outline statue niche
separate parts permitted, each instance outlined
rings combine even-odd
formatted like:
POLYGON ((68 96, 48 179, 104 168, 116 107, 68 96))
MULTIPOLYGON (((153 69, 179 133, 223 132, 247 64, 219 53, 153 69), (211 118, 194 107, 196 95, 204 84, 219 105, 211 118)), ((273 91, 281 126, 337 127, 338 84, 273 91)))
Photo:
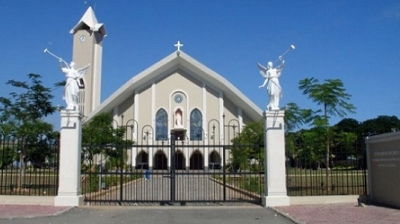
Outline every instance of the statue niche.
POLYGON ((177 128, 183 128, 183 114, 182 110, 178 108, 178 109, 175 110, 174 117, 175 118, 174 123, 174 127, 177 128))

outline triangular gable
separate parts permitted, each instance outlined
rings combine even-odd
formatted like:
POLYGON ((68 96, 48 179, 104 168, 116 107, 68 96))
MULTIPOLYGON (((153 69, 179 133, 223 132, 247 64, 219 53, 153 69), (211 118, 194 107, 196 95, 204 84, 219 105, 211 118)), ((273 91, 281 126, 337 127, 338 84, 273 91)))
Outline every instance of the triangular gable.
POLYGON ((172 72, 177 69, 182 69, 188 71, 192 74, 196 75, 198 80, 203 80, 207 83, 209 83, 221 90, 226 97, 242 109, 244 113, 248 115, 252 119, 256 121, 260 120, 262 117, 262 110, 257 106, 241 92, 227 80, 223 77, 183 52, 181 51, 176 51, 150 67, 133 77, 122 86, 109 97, 97 108, 89 114, 85 121, 86 122, 90 121, 95 116, 99 114, 112 111, 113 108, 119 105, 129 97, 133 95, 134 91, 139 88, 157 78, 170 72, 172 72))
POLYGON ((98 22, 94 13, 93 9, 90 7, 89 7, 79 22, 71 29, 70 33, 73 34, 77 32, 79 30, 85 25, 89 27, 91 31, 98 32, 99 32, 104 36, 106 36, 106 31, 104 26, 102 23, 98 23, 98 22))

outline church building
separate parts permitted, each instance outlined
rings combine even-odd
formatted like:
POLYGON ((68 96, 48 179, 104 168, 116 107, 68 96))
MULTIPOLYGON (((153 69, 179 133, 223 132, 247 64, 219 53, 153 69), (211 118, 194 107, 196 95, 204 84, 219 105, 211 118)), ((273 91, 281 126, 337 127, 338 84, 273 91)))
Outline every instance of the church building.
POLYGON ((140 73, 132 75, 132 78, 119 88, 103 102, 100 103, 102 55, 102 46, 106 32, 104 24, 98 22, 90 6, 77 24, 71 31, 73 38, 73 60, 79 68, 90 63, 90 68, 80 83, 80 101, 79 108, 84 117, 83 122, 88 123, 97 115, 105 113, 112 115, 116 125, 127 127, 127 136, 139 145, 149 145, 153 147, 145 147, 129 151, 127 164, 136 167, 143 165, 149 169, 167 169, 171 166, 170 153, 167 148, 155 147, 171 141, 170 133, 174 133, 177 141, 183 142, 187 147, 178 148, 178 166, 183 169, 210 169, 216 164, 221 166, 229 162, 229 158, 222 160, 222 147, 199 150, 192 145, 200 144, 204 145, 217 144, 221 145, 229 144, 234 136, 238 133, 250 122, 260 121, 262 117, 262 110, 240 91, 221 75, 212 70, 181 50, 182 45, 179 41, 175 44, 176 50, 140 73))

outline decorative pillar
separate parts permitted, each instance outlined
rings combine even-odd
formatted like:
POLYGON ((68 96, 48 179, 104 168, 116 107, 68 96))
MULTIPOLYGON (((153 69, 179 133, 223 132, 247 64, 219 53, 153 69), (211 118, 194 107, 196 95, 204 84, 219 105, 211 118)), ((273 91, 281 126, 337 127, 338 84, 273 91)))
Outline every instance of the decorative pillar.
MULTIPOLYGON (((148 148, 148 168, 151 172, 153 169, 153 157, 154 151, 153 146, 152 146, 148 148)), ((153 133, 151 130, 149 136, 147 136, 148 138, 147 143, 148 141, 147 145, 151 145, 155 144, 153 142, 153 133)))
POLYGON ((55 206, 78 206, 83 205, 83 196, 81 193, 80 179, 81 171, 81 140, 82 124, 81 120, 82 116, 78 110, 61 110, 61 128, 59 170, 59 183, 58 194, 55 198, 54 203, 55 206))
POLYGON ((276 110, 274 111, 268 111, 264 112, 264 118, 265 162, 265 194, 262 199, 262 204, 264 207, 283 206, 290 205, 290 199, 287 195, 286 181, 285 152, 284 120, 284 110, 276 110))
POLYGON ((132 150, 132 163, 131 165, 133 169, 137 169, 136 168, 138 164, 137 163, 138 149, 137 147, 133 148, 136 150, 132 150))
MULTIPOLYGON (((190 169, 190 160, 189 147, 185 147, 185 156, 184 154, 185 160, 185 167, 186 171, 189 171, 190 169)), ((185 144, 188 145, 189 143, 187 140, 185 144)))

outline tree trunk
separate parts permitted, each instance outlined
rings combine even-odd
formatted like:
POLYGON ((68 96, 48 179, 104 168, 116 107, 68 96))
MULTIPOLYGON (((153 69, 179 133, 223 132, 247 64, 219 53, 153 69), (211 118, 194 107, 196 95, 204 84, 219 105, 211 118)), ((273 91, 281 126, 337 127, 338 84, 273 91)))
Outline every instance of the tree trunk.
POLYGON ((327 143, 326 154, 326 190, 329 191, 330 187, 329 189, 330 183, 330 155, 329 157, 330 153, 329 142, 329 137, 327 137, 327 141, 326 145, 327 143))
POLYGON ((330 189, 329 187, 330 185, 330 144, 329 129, 329 125, 327 113, 327 107, 325 103, 324 108, 324 114, 326 121, 325 121, 327 126, 326 129, 326 187, 327 193, 330 189))
POLYGON ((24 182, 26 170, 26 164, 25 160, 26 154, 26 146, 25 142, 26 140, 24 136, 22 140, 22 145, 20 155, 20 165, 19 169, 20 169, 18 181, 17 186, 18 189, 22 189, 24 182))

